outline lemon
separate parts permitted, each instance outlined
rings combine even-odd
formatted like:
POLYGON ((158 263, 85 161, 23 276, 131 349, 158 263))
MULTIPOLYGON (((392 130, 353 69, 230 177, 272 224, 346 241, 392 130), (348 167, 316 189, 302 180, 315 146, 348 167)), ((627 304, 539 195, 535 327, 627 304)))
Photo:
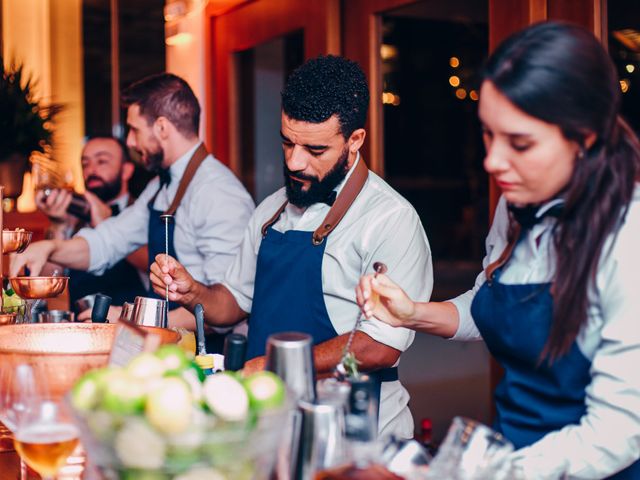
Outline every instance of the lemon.
POLYGON ((184 432, 190 425, 192 413, 192 397, 189 386, 181 379, 177 377, 166 377, 158 381, 148 395, 145 410, 146 417, 150 424, 158 430, 166 434, 178 434, 184 432))

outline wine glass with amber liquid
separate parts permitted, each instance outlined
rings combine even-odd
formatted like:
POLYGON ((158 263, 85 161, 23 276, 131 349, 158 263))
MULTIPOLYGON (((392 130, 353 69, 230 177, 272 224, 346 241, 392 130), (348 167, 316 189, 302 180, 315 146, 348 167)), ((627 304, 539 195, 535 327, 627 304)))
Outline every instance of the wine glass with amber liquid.
MULTIPOLYGON (((26 406, 26 410, 19 420, 14 431, 14 446, 20 457, 29 467, 40 475, 43 480, 53 480, 58 472, 78 445, 79 439, 79 432, 62 402, 48 396, 45 392, 39 391, 36 395, 23 401, 26 406)), ((36 383, 40 380, 47 381, 36 376, 36 383)))

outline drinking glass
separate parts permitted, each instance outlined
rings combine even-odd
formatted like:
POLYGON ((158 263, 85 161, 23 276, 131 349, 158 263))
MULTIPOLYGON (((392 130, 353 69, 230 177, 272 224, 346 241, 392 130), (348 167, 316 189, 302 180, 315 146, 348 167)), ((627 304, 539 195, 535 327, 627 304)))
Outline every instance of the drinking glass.
MULTIPOLYGON (((28 399, 33 398, 36 394, 36 385, 34 376, 31 367, 27 365, 19 365, 15 368, 11 368, 8 364, 0 366, 0 420, 9 431, 2 433, 4 437, 11 442, 11 437, 10 432, 14 437, 18 425, 28 408, 28 399)), ((27 467, 25 462, 20 458, 20 480, 27 480, 27 467)))
MULTIPOLYGON (((61 402, 49 396, 45 375, 36 368, 26 365, 19 365, 12 369, 4 366, 3 374, 9 383, 3 383, 2 406, 3 420, 13 433, 14 446, 22 461, 41 476, 43 480, 52 480, 58 471, 64 464, 78 444, 78 431, 61 402)), ((26 478, 26 468, 22 468, 22 478, 26 478)))
POLYGON ((462 417, 455 417, 441 446, 429 467, 426 478, 431 479, 469 480, 494 479, 502 478, 509 455, 513 452, 514 446, 501 434, 474 420, 462 417))

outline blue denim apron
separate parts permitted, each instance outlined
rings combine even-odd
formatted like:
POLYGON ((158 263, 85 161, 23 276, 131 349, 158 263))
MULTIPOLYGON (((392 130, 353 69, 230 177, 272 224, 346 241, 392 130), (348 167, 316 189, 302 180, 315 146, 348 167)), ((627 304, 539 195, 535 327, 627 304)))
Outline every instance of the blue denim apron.
MULTIPOLYGON (((504 375, 494 393, 497 413, 494 428, 504 434, 518 449, 535 443, 548 433, 579 422, 586 411, 585 400, 585 389, 591 380, 590 373, 591 361, 584 356, 575 341, 567 353, 550 365, 538 360, 548 338, 552 322, 553 299, 550 290, 551 283, 506 285, 499 282, 501 267, 495 271, 492 279, 484 283, 475 296, 471 308, 472 316, 490 352, 504 370, 504 375)), ((619 480, 640 479, 640 461, 609 478, 619 480)))
MULTIPOLYGON (((349 201, 345 200, 341 193, 319 229, 314 232, 291 230, 282 233, 272 228, 287 204, 285 203, 276 214, 263 228, 264 235, 258 253, 252 306, 249 320, 247 360, 264 355, 267 338, 272 334, 287 331, 296 331, 306 333, 312 336, 314 345, 324 342, 338 335, 333 326, 325 304, 322 280, 322 263, 328 234, 333 230, 355 198, 366 180, 368 172, 365 163, 361 160, 342 191, 349 193, 357 181, 363 182, 349 201), (336 212, 342 208, 342 212, 331 219, 332 211, 336 212), (321 240, 319 234, 322 229, 321 240)), ((397 368, 387 368, 370 374, 375 384, 374 390, 377 394, 379 400, 381 382, 398 380, 397 368)))
MULTIPOLYGON (((162 183, 158 190, 149 201, 147 206, 149 210, 148 231, 148 259, 149 269, 154 262, 157 255, 165 253, 165 220, 160 216, 165 215, 170 215, 174 216, 179 205, 195 173, 208 154, 204 144, 200 144, 192 156, 181 179, 175 196, 169 208, 165 211, 158 210, 154 209, 153 205, 158 194, 163 187, 162 183)), ((168 222, 168 254, 179 261, 174 244, 175 221, 175 217, 168 222)), ((164 298, 154 292, 150 285, 148 296, 152 298, 164 298)), ((169 310, 177 309, 180 305, 175 302, 169 302, 169 310)))

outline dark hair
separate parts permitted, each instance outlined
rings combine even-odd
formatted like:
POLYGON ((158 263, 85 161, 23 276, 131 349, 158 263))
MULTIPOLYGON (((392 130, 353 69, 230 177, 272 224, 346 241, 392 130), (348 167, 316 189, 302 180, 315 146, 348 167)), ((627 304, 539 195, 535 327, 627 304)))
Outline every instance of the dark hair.
POLYGON ((127 147, 122 139, 108 135, 92 135, 87 138, 85 145, 89 143, 90 141, 100 139, 110 140, 116 143, 120 149, 121 155, 122 163, 132 162, 128 147, 127 147))
POLYGON ((180 133, 189 138, 198 136, 200 116, 200 106, 194 93, 185 80, 173 74, 163 73, 146 77, 134 83, 123 91, 121 100, 124 107, 139 105, 141 115, 145 116, 150 126, 158 117, 165 117, 173 124, 180 133))
POLYGON ((354 131, 365 126, 369 100, 369 93, 366 78, 358 64, 343 57, 328 55, 309 60, 295 70, 289 77, 282 93, 282 109, 287 116, 295 120, 316 123, 322 123, 337 114, 340 125, 341 132, 345 139, 349 138, 354 131))
POLYGON ((565 203, 554 233, 554 245, 557 258, 555 268, 553 321, 549 337, 540 359, 554 360, 568 351, 587 318, 588 306, 588 290, 593 284, 605 242, 623 221, 632 198, 640 167, 640 147, 637 137, 619 115, 621 99, 620 87, 615 68, 608 55, 593 34, 577 26, 556 22, 547 22, 533 25, 517 33, 501 44, 488 61, 484 78, 489 81, 518 108, 529 115, 559 127, 566 139, 576 141, 581 147, 570 181, 560 194, 565 203), (584 140, 590 132, 596 135, 595 142, 588 150, 584 140))

